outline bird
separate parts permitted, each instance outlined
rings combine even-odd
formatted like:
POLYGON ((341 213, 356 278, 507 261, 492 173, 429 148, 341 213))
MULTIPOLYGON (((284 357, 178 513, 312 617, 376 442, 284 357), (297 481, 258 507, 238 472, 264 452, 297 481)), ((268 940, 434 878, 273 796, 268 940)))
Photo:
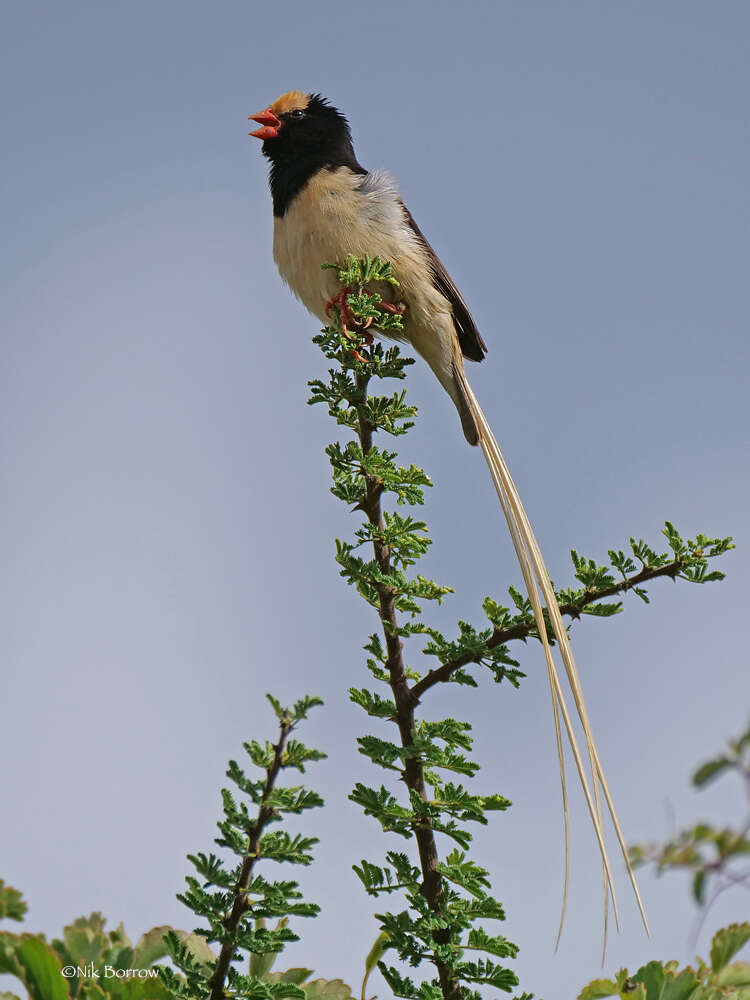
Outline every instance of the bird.
POLYGON ((394 176, 383 169, 368 171, 357 161, 348 119, 322 95, 292 89, 248 119, 262 126, 248 134, 262 141, 262 153, 270 162, 269 179, 273 210, 273 256, 282 280, 311 313, 326 324, 333 305, 337 306, 345 330, 348 316, 348 290, 341 291, 336 270, 321 265, 343 263, 348 254, 390 261, 397 286, 381 282, 368 290, 382 296, 381 308, 404 315, 403 330, 394 336, 406 340, 426 362, 455 405, 466 441, 482 450, 509 529, 529 597, 544 654, 551 693, 564 813, 564 888, 557 947, 565 918, 569 877, 569 815, 562 733, 567 736, 598 844, 603 873, 605 948, 609 892, 618 929, 618 908, 603 827, 603 795, 647 934, 648 924, 621 827, 594 740, 573 652, 547 568, 503 453, 468 381, 464 361, 483 362, 488 349, 461 293, 402 200, 394 176), (585 742, 587 763, 580 749, 544 619, 545 606, 559 652, 585 742))

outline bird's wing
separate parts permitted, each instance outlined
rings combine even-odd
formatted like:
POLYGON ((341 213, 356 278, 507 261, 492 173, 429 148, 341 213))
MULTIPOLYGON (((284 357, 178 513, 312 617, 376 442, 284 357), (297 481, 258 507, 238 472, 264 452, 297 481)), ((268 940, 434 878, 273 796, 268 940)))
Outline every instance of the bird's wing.
POLYGON ((409 210, 402 202, 402 206, 409 224, 426 250, 432 267, 434 284, 450 303, 463 356, 473 361, 482 361, 487 352, 487 348, 469 311, 467 304, 437 255, 417 225, 409 210))

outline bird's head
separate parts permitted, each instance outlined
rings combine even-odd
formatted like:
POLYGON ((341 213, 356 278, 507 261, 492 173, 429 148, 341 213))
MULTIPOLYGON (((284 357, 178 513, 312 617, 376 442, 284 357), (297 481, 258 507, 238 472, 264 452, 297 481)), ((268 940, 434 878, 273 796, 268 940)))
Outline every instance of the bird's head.
POLYGON ((341 151, 351 149, 351 134, 346 118, 324 98, 317 94, 308 94, 294 90, 282 95, 266 109, 250 116, 249 119, 263 126, 249 134, 263 141, 262 153, 275 164, 296 159, 330 154, 334 156, 341 151))

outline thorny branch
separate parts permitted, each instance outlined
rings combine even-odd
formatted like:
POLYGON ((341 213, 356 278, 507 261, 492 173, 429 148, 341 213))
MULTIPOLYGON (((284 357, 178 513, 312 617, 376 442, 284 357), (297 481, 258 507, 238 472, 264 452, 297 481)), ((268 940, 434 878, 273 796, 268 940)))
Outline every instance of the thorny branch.
MULTIPOLYGON (((596 590, 586 590, 579 601, 560 603, 560 610, 563 615, 578 620, 589 605, 631 590, 644 583, 659 577, 676 578, 685 565, 682 560, 674 560, 664 565, 657 567, 647 567, 636 574, 608 587, 596 590)), ((436 684, 448 681, 455 672, 471 663, 475 663, 481 660, 482 653, 467 654, 448 661, 430 671, 410 688, 410 696, 415 706, 419 702, 423 694, 436 684)), ((516 623, 511 626, 496 628, 486 643, 486 649, 490 650, 514 640, 523 640, 538 633, 534 620, 529 621, 516 623)))
POLYGON ((231 911, 224 921, 224 925, 232 937, 222 945, 211 981, 210 1000, 224 1000, 225 996, 224 987, 227 974, 236 950, 233 940, 243 914, 247 908, 247 898, 246 893, 258 855, 260 840, 264 829, 273 818, 274 812, 268 801, 281 768, 285 746, 294 724, 289 717, 281 720, 279 740, 274 746, 274 759, 266 771, 266 779, 256 820, 249 829, 249 842, 238 880, 234 888, 234 900, 231 911))
MULTIPOLYGON (((393 590, 388 585, 380 583, 377 587, 379 602, 379 616, 382 623, 387 653, 386 664, 396 707, 396 718, 402 746, 412 746, 414 742, 415 719, 414 710, 417 703, 409 686, 403 656, 403 646, 398 634, 393 590)), ((443 879, 438 869, 438 853, 434 833, 429 823, 425 822, 414 828, 423 880, 421 891, 433 912, 440 912, 444 892, 443 879)), ((374 477, 364 473, 366 484, 366 497, 362 507, 370 523, 382 533, 384 526, 380 497, 381 493, 380 485, 374 477)), ((424 801, 428 801, 423 764, 418 756, 405 758, 403 779, 409 789, 417 792, 424 801)), ((460 1000, 462 993, 460 984, 450 969, 436 958, 435 963, 444 997, 448 1000, 460 1000)), ((365 418, 362 406, 358 406, 358 434, 363 453, 367 454, 372 448, 373 427, 365 418)), ((377 536, 373 540, 374 555, 382 574, 386 576, 391 570, 390 547, 377 536)), ((370 376, 357 373, 356 383, 364 401, 370 376)), ((439 943, 447 942, 449 938, 447 931, 434 931, 435 940, 439 943)))

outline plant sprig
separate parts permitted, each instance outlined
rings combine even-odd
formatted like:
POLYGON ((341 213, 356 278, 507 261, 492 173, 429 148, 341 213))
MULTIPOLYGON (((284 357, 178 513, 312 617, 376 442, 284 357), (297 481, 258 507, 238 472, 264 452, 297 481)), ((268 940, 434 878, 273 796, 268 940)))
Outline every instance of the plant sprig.
POLYGON ((228 789, 222 789, 223 818, 218 824, 220 834, 215 843, 234 854, 238 860, 230 870, 218 855, 200 853, 188 856, 197 874, 186 877, 187 889, 177 897, 206 923, 195 930, 207 946, 218 943, 219 953, 199 956, 175 933, 165 935, 169 954, 182 976, 167 968, 160 968, 161 979, 174 996, 186 1000, 224 1000, 228 993, 238 1000, 305 1000, 306 993, 298 977, 268 974, 274 957, 299 936, 289 928, 289 917, 314 917, 319 911, 317 904, 306 902, 294 880, 269 880, 255 870, 257 863, 270 861, 309 866, 317 838, 268 830, 269 825, 281 822, 285 814, 297 815, 324 804, 318 794, 301 786, 278 786, 278 779, 285 770, 305 771, 306 764, 323 759, 327 755, 290 737, 299 724, 322 699, 306 696, 287 709, 272 695, 266 696, 280 724, 276 743, 251 741, 243 745, 251 763, 264 773, 259 779, 248 778, 235 760, 230 761, 226 775, 255 808, 254 813, 228 789), (241 973, 233 965, 249 956, 248 973, 241 973), (277 920, 274 927, 266 926, 269 919, 277 920))

